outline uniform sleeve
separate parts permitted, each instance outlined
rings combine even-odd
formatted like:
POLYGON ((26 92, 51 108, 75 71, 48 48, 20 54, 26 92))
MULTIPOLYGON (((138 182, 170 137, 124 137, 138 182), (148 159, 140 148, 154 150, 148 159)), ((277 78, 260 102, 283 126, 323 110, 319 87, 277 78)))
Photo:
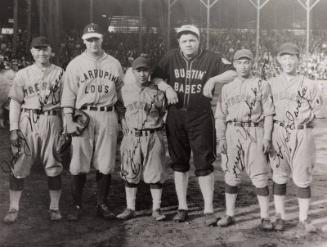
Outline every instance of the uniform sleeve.
POLYGON ((152 78, 160 78, 164 80, 167 80, 169 77, 169 60, 169 56, 164 56, 155 67, 153 72, 152 74, 152 78))
POLYGON ((313 113, 316 115, 321 108, 322 96, 319 89, 318 84, 313 81, 309 82, 311 83, 312 87, 310 95, 311 106, 313 110, 313 113))
POLYGON ((24 80, 21 72, 18 72, 14 78, 12 87, 11 88, 9 92, 9 93, 8 97, 16 101, 21 104, 23 104, 24 100, 24 80))
POLYGON ((215 114, 215 120, 216 136, 217 140, 225 139, 226 125, 226 119, 228 112, 227 105, 225 99, 225 87, 223 87, 221 95, 218 98, 215 114))
POLYGON ((117 101, 115 104, 116 110, 118 115, 118 119, 120 123, 121 121, 121 119, 124 118, 126 109, 125 109, 123 100, 122 95, 122 89, 124 85, 124 84, 123 80, 124 76, 123 70, 120 63, 118 63, 118 69, 119 77, 115 84, 117 96, 117 101))
POLYGON ((267 81, 261 81, 262 85, 262 101, 263 115, 265 116, 274 115, 275 113, 275 109, 273 101, 272 93, 270 85, 267 81))
POLYGON ((61 101, 61 106, 64 107, 70 107, 74 108, 77 96, 79 79, 74 68, 73 64, 69 64, 63 76, 63 87, 61 101))

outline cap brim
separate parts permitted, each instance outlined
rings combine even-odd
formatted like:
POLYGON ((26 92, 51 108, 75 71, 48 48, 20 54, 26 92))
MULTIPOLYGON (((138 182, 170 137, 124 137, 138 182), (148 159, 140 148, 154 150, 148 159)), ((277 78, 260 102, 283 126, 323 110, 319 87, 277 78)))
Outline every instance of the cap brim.
POLYGON ((179 38, 182 36, 180 35, 187 34, 192 34, 198 37, 199 39, 199 34, 198 34, 195 32, 188 30, 184 30, 182 31, 181 31, 177 33, 177 37, 179 38))
POLYGON ((83 34, 82 39, 84 40, 92 38, 101 38, 104 36, 102 34, 96 33, 85 33, 87 34, 83 34))
POLYGON ((294 51, 293 52, 291 51, 292 52, 288 51, 282 51, 277 54, 282 55, 286 55, 284 54, 291 55, 299 55, 299 53, 294 51))
POLYGON ((35 45, 30 48, 34 48, 37 49, 40 48, 46 48, 50 46, 49 44, 45 44, 43 45, 35 45))
POLYGON ((245 56, 241 56, 234 58, 234 60, 238 60, 243 59, 253 60, 253 58, 249 56, 243 55, 245 56))

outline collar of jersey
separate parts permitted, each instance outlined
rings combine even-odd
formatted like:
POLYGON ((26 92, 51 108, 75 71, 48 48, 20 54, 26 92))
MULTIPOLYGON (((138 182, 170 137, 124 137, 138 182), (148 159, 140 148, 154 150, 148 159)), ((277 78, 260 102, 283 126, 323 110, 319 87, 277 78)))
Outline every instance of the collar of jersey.
POLYGON ((83 53, 85 57, 89 59, 90 60, 94 61, 98 61, 103 60, 107 55, 105 51, 101 56, 97 57, 93 57, 88 55, 85 50, 84 53, 83 53))
POLYGON ((183 59, 188 62, 189 62, 196 59, 197 58, 202 54, 203 50, 202 48, 199 48, 199 53, 195 56, 189 59, 184 56, 183 52, 179 49, 180 54, 183 59))

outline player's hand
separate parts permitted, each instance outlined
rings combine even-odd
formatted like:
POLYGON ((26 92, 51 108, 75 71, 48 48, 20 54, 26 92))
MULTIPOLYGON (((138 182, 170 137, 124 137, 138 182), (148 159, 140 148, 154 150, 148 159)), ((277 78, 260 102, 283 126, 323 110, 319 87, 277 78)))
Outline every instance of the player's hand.
POLYGON ((19 147, 20 143, 19 142, 18 130, 17 129, 15 130, 10 131, 10 144, 16 147, 19 147))
POLYGON ((71 120, 67 121, 66 122, 66 130, 67 134, 71 134, 73 136, 77 136, 81 135, 81 134, 83 130, 83 126, 82 126, 76 122, 75 122, 71 120))
POLYGON ((215 86, 216 83, 215 82, 212 78, 209 78, 209 79, 205 84, 203 88, 203 95, 206 97, 212 98, 213 97, 213 93, 215 86))
POLYGON ((178 103, 178 98, 177 94, 173 88, 169 87, 168 87, 165 92, 168 104, 174 104, 178 103))
POLYGON ((221 139, 217 141, 217 145, 216 152, 218 154, 226 154, 227 152, 227 144, 226 139, 221 139))
POLYGON ((272 140, 264 139, 263 140, 263 145, 262 149, 263 147, 263 152, 265 153, 269 153, 271 149, 272 146, 271 141, 272 140))
POLYGON ((121 128, 124 135, 128 133, 128 127, 126 121, 126 119, 122 119, 121 122, 121 128))

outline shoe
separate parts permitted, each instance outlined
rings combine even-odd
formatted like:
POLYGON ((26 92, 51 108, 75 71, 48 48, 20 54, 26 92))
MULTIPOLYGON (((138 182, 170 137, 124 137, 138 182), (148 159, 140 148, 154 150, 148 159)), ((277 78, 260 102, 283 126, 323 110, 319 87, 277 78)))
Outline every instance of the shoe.
POLYGON ((179 209, 173 219, 176 222, 186 222, 184 221, 188 220, 188 210, 180 209, 179 209))
POLYGON ((9 224, 13 223, 17 220, 18 214, 18 210, 16 209, 9 209, 9 210, 5 216, 3 220, 5 224, 6 223, 9 224))
POLYGON ((305 221, 300 221, 298 225, 298 229, 301 230, 305 231, 307 233, 315 233, 317 232, 317 228, 308 220, 303 220, 305 221))
POLYGON ((278 215, 274 223, 273 222, 274 230, 279 231, 284 231, 285 225, 285 220, 284 220, 279 216, 281 215, 278 215))
POLYGON ((265 231, 269 231, 273 229, 273 225, 270 220, 269 218, 261 218, 261 221, 260 228, 265 231))
POLYGON ((51 209, 49 211, 49 219, 52 221, 60 221, 62 218, 62 216, 59 210, 55 210, 51 209))
POLYGON ((117 218, 121 220, 128 220, 135 217, 135 210, 131 210, 133 209, 126 208, 123 212, 117 215, 116 218, 117 218))
POLYGON ((213 213, 205 213, 204 216, 204 225, 207 226, 216 226, 217 224, 217 218, 215 214, 213 213))
POLYGON ((225 216, 217 222, 217 225, 221 227, 225 227, 235 224, 235 220, 234 217, 226 215, 227 216, 225 216))
POLYGON ((157 209, 152 212, 152 217, 157 221, 162 221, 166 219, 166 215, 162 214, 160 210, 161 209, 157 209))
POLYGON ((71 211, 67 216, 67 220, 70 221, 78 221, 80 218, 82 214, 82 210, 81 206, 77 205, 75 205, 71 211))
POLYGON ((107 220, 117 219, 116 218, 116 216, 111 212, 106 204, 102 203, 102 204, 97 205, 97 216, 101 217, 107 220))

